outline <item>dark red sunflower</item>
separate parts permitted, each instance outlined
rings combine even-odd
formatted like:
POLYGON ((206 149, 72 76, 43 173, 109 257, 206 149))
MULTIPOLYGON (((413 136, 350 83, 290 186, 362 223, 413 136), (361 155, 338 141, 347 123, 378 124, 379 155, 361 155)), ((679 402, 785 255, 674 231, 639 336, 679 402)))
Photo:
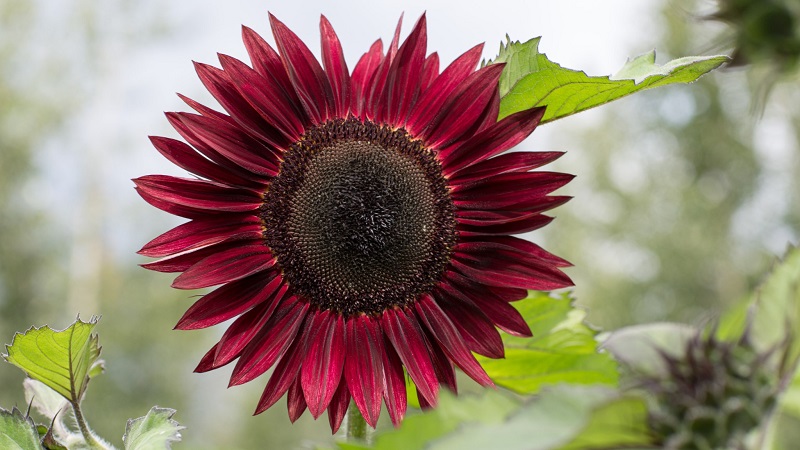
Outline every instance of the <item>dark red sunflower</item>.
POLYGON ((275 367, 255 411, 263 412, 287 392, 290 419, 296 420, 307 407, 316 419, 327 408, 332 429, 337 430, 352 398, 370 426, 375 426, 384 400, 394 425, 400 424, 407 408, 404 369, 416 385, 422 405, 435 405, 440 384, 456 390, 454 364, 483 386, 493 384, 471 352, 502 359, 505 349, 496 327, 514 335, 530 336, 529 327, 509 302, 525 297, 527 289, 548 290, 572 285, 560 269, 569 263, 514 235, 540 228, 552 220, 541 213, 565 202, 568 197, 548 195, 573 177, 566 174, 530 171, 561 156, 555 152, 506 152, 532 133, 544 113, 542 108, 525 111, 498 121, 500 63, 476 69, 483 45, 468 50, 440 73, 437 53, 426 55, 426 24, 424 14, 403 44, 398 46, 400 24, 385 54, 379 39, 349 72, 339 40, 325 17, 321 18, 322 66, 293 32, 270 15, 277 51, 249 28, 243 27, 243 38, 253 66, 220 54, 221 69, 196 63, 199 78, 227 113, 222 113, 182 97, 198 113, 167 113, 168 121, 189 144, 162 136, 150 139, 164 157, 200 178, 153 175, 135 179, 137 192, 151 205, 190 220, 147 243, 139 253, 161 259, 143 266, 161 272, 181 272, 172 285, 182 290, 219 286, 190 307, 175 328, 201 329, 239 316, 195 369, 201 373, 237 361, 229 384, 245 384, 275 367))

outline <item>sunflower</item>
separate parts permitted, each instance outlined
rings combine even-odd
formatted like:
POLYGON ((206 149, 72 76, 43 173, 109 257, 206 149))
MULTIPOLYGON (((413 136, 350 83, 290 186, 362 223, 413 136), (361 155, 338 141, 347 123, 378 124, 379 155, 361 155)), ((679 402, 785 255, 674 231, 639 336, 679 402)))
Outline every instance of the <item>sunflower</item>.
POLYGON ((322 65, 292 31, 270 14, 277 51, 251 29, 243 26, 243 38, 252 66, 220 54, 221 68, 196 63, 198 77, 226 112, 220 112, 181 96, 196 113, 168 112, 167 119, 187 143, 166 137, 150 137, 154 147, 166 158, 199 178, 152 175, 134 179, 137 191, 150 205, 190 220, 147 243, 139 254, 160 259, 143 266, 161 272, 181 272, 172 285, 180 290, 220 286, 194 303, 175 327, 184 330, 205 328, 237 317, 195 370, 202 373, 235 362, 229 385, 246 383, 274 368, 255 412, 263 412, 286 394, 290 418, 294 422, 307 408, 316 419, 327 409, 332 431, 337 431, 352 399, 370 426, 375 427, 383 401, 395 426, 403 420, 407 404, 404 371, 412 378, 423 406, 435 406, 440 385, 456 391, 455 365, 484 387, 494 385, 472 353, 502 359, 505 350, 497 328, 514 335, 530 337, 530 329, 510 302, 524 298, 528 289, 549 290, 572 285, 561 269, 569 263, 514 235, 538 229, 553 219, 541 213, 565 202, 569 197, 548 195, 572 179, 568 174, 529 171, 560 157, 558 152, 506 152, 527 137, 542 119, 543 107, 524 111, 498 121, 500 63, 477 69, 483 45, 468 50, 440 72, 438 54, 426 55, 426 20, 423 14, 405 41, 399 46, 400 23, 385 54, 378 39, 349 71, 338 38, 324 15, 321 19, 322 65))

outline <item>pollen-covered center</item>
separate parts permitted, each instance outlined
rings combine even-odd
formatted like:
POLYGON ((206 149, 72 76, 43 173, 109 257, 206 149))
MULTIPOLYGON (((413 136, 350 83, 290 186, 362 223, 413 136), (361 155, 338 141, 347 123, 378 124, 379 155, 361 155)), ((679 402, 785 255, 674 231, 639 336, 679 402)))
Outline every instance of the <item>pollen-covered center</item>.
POLYGON ((333 121, 308 131, 301 140, 287 151, 279 173, 266 196, 262 215, 266 229, 267 243, 274 253, 288 283, 296 294, 322 309, 330 309, 344 314, 377 313, 395 305, 406 305, 431 288, 440 278, 449 258, 455 235, 453 207, 440 166, 433 153, 402 131, 350 119, 333 121))

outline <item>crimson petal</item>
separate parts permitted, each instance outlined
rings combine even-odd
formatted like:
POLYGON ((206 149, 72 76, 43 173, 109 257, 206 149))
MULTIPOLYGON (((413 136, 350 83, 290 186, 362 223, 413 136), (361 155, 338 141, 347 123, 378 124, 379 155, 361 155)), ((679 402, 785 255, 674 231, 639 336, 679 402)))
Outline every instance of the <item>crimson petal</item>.
POLYGON ((184 289, 195 289, 213 286, 237 280, 272 267, 276 261, 266 245, 253 245, 239 246, 211 255, 196 263, 176 278, 172 284, 173 288, 184 289))
POLYGON ((278 154, 264 143, 257 140, 237 127, 215 119, 199 115, 184 113, 178 113, 177 115, 187 128, 192 131, 197 138, 230 161, 252 173, 263 178, 270 179, 278 173, 278 154))
MULTIPOLYGON (((259 330, 267 323, 275 309, 282 299, 285 290, 282 286, 269 302, 263 303, 237 318, 225 332, 215 348, 211 365, 203 365, 212 369, 224 366, 240 355, 244 348, 248 345, 259 330)), ((277 278, 272 282, 280 284, 281 280, 277 278)), ((200 372, 200 366, 195 370, 200 372)))
POLYGON ((420 94, 422 94, 429 89, 439 73, 439 57, 437 52, 433 52, 425 60, 420 79, 420 94))
POLYGON ((350 76, 339 39, 327 18, 323 15, 320 22, 322 57, 324 67, 330 81, 335 103, 335 112, 337 117, 346 117, 349 110, 350 102, 350 76))
POLYGON ((291 105, 291 110, 287 111, 287 115, 295 116, 300 123, 308 123, 308 119, 303 109, 300 105, 299 99, 279 54, 260 36, 250 28, 243 26, 242 31, 243 40, 254 69, 265 78, 272 81, 281 88, 281 94, 287 103, 291 105))
POLYGON ((217 324, 246 312, 256 305, 268 300, 278 288, 278 283, 271 283, 275 278, 258 274, 227 284, 204 296, 190 307, 184 314, 176 325, 174 329, 189 330, 205 328, 217 324))
POLYGON ((426 24, 426 18, 424 12, 408 37, 400 48, 389 70, 383 95, 380 101, 381 109, 377 117, 377 121, 395 124, 403 124, 408 115, 408 111, 419 93, 420 88, 419 84, 424 63, 427 43, 426 24))
POLYGON ((307 408, 307 404, 303 395, 300 379, 296 378, 288 391, 287 400, 287 407, 290 420, 293 424, 300 417, 307 408))
MULTIPOLYGON (((168 273, 175 272, 183 272, 198 262, 214 254, 236 248, 240 247, 242 243, 235 241, 228 241, 189 250, 148 263, 140 265, 149 270, 168 273)), ((263 241, 259 240, 246 241, 245 244, 259 245, 263 241)))
POLYGON ((402 362, 400 358, 392 347, 392 344, 384 334, 386 340, 384 343, 384 351, 382 355, 384 371, 384 398, 389 416, 394 426, 398 428, 405 415, 407 407, 407 395, 402 362))
POLYGON ((302 362, 305 358, 308 346, 308 342, 314 337, 319 330, 315 329, 312 325, 312 321, 306 316, 301 333, 302 338, 298 337, 292 344, 277 364, 261 396, 254 414, 260 414, 277 402, 289 388, 298 376, 302 362))
POLYGON ((443 172, 448 177, 455 172, 508 150, 518 144, 532 133, 539 123, 546 110, 542 107, 523 111, 509 116, 488 127, 470 138, 466 141, 442 152, 443 172))
POLYGON ((436 296, 437 302, 464 338, 468 347, 472 351, 491 358, 504 358, 504 350, 502 338, 488 317, 460 292, 447 287, 447 291, 439 291, 436 296))
POLYGON ((503 64, 495 64, 485 67, 472 74, 454 90, 450 98, 436 115, 428 126, 420 133, 420 137, 424 139, 428 146, 435 148, 444 148, 464 136, 465 132, 473 126, 485 112, 497 90, 497 84, 503 68, 503 64))
POLYGON ((302 41, 283 23, 270 14, 269 17, 272 31, 279 51, 284 61, 284 65, 299 97, 300 101, 313 123, 320 124, 329 118, 335 109, 331 87, 327 77, 319 63, 302 41))
POLYGON ((412 109, 405 126, 412 134, 417 135, 428 126, 455 89, 470 75, 480 59, 484 44, 479 44, 461 55, 454 61, 436 78, 432 84, 422 95, 412 109))
POLYGON ((198 154, 195 150, 185 143, 170 138, 154 136, 150 136, 150 141, 159 152, 166 158, 178 166, 190 172, 199 176, 213 181, 235 186, 251 187, 260 185, 251 180, 241 177, 229 171, 198 154))
POLYGON ((309 306, 307 302, 301 302, 292 297, 277 308, 270 319, 246 347, 242 353, 231 375, 230 386, 239 385, 252 380, 267 371, 287 349, 297 337, 297 332, 304 319, 309 306))
MULTIPOLYGON (((204 85, 212 95, 228 113, 238 127, 242 128, 252 135, 257 137, 273 146, 280 146, 285 145, 286 141, 272 123, 265 121, 248 99, 236 86, 235 81, 238 74, 233 74, 206 64, 195 63, 196 72, 204 85)), ((219 117, 207 116, 211 120, 219 120, 219 117)), ((224 55, 220 55, 220 60, 225 59, 224 55)), ((229 123, 229 120, 224 120, 223 123, 229 123)))
POLYGON ((356 117, 363 118, 366 110, 366 100, 368 96, 368 86, 371 86, 371 81, 379 65, 383 58, 382 49, 382 40, 377 40, 363 56, 359 60, 354 68, 351 78, 351 102, 350 106, 352 114, 356 117))
POLYGON ((512 152, 491 158, 454 173, 449 179, 451 185, 461 185, 479 182, 489 177, 506 173, 527 171, 549 163, 555 160, 564 154, 563 152, 512 152))
POLYGON ((309 410, 314 418, 318 418, 328 406, 340 381, 345 361, 345 332, 344 321, 341 315, 334 314, 329 311, 317 312, 313 320, 313 327, 320 330, 315 339, 311 341, 301 371, 302 387, 309 410))
POLYGON ((432 405, 436 405, 438 398, 438 382, 424 334, 416 320, 409 317, 405 310, 391 309, 384 312, 381 319, 382 327, 394 347, 412 379, 420 392, 432 405))
POLYGON ((328 416, 331 429, 334 434, 339 430, 350 403, 350 394, 347 383, 342 379, 328 407, 328 416))
POLYGON ((345 363, 344 374, 350 392, 357 406, 368 424, 375 428, 380 414, 381 400, 384 389, 382 376, 384 371, 381 355, 383 351, 383 339, 376 323, 368 315, 351 318, 347 321, 346 346, 348 353, 345 363))
POLYGON ((228 186, 203 180, 187 179, 164 175, 148 175, 133 180, 136 185, 142 192, 158 198, 165 202, 196 209, 229 212, 242 212, 255 210, 261 205, 262 200, 260 195, 252 191, 228 186))
POLYGON ((494 384, 469 350, 464 342, 464 338, 437 303, 429 295, 425 295, 414 304, 416 311, 428 330, 441 345, 451 359, 471 378, 483 386, 494 386, 494 384))
POLYGON ((161 257, 218 243, 229 240, 240 239, 255 239, 261 237, 261 228, 259 218, 249 215, 234 216, 225 214, 223 218, 200 219, 191 221, 178 226, 148 242, 138 253, 150 257, 161 257))

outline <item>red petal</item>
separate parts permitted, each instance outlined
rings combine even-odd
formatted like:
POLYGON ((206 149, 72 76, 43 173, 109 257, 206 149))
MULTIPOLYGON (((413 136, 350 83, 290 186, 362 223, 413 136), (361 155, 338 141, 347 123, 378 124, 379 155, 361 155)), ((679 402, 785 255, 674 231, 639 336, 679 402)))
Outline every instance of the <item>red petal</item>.
MULTIPOLYGON (((273 126, 285 136, 288 141, 297 141, 304 131, 303 125, 297 117, 291 113, 287 114, 293 108, 290 100, 284 96, 280 86, 272 83, 257 72, 238 60, 226 55, 218 55, 224 71, 229 74, 232 82, 236 88, 265 122, 273 126)), ((280 144, 285 146, 287 141, 280 144)))
POLYGON ((486 110, 497 91, 499 78, 503 68, 503 64, 495 64, 485 67, 472 74, 455 89, 448 100, 434 117, 429 126, 425 127, 420 134, 429 147, 444 148, 456 141, 472 134, 467 131, 471 129, 476 131, 486 110))
POLYGON ((390 44, 385 58, 383 58, 370 81, 370 85, 365 90, 367 96, 365 104, 365 116, 369 119, 374 120, 378 114, 378 109, 381 105, 389 71, 396 55, 398 49, 399 37, 402 25, 403 15, 401 14, 393 39, 390 44))
POLYGON ((348 387, 357 406, 368 424, 375 428, 380 414, 382 394, 384 390, 383 381, 383 374, 384 370, 382 362, 383 344, 383 338, 377 324, 368 316, 353 317, 347 321, 346 346, 348 353, 345 363, 344 373, 348 387))
POLYGON ((360 118, 364 118, 366 100, 369 93, 368 89, 371 85, 371 81, 379 65, 383 58, 382 49, 382 41, 378 39, 360 59, 357 63, 353 71, 351 79, 351 101, 350 106, 352 114, 356 117, 360 118))
POLYGON ((299 97, 300 102, 303 106, 312 122, 316 124, 320 124, 331 117, 335 110, 333 95, 329 81, 322 68, 311 52, 299 38, 280 21, 271 14, 269 16, 274 37, 279 51, 284 61, 284 65, 299 97))
POLYGON ((532 334, 530 328, 521 315, 516 309, 503 299, 473 281, 453 272, 450 272, 445 275, 450 280, 455 280, 456 283, 461 286, 461 291, 472 304, 480 309, 496 326, 510 334, 517 336, 530 337, 532 334))
POLYGON ((194 249, 160 259, 159 260, 141 265, 143 268, 160 272, 183 272, 198 262, 208 257, 217 253, 246 245, 262 245, 263 240, 254 240, 241 242, 235 241, 224 242, 194 249))
POLYGON ((403 368, 402 363, 387 337, 383 347, 384 384, 385 388, 384 395, 387 411, 394 426, 399 427, 404 417, 407 407, 407 395, 403 368))
POLYGON ((456 212, 456 219, 458 224, 469 225, 480 227, 490 227, 496 225, 501 225, 521 221, 539 216, 542 211, 548 210, 558 206, 568 201, 571 197, 565 196, 550 196, 546 197, 540 197, 539 205, 532 211, 526 210, 501 210, 497 211, 487 210, 471 210, 463 209, 456 212))
POLYGON ((415 304, 416 311, 429 331, 439 343, 450 358, 468 375, 475 381, 484 386, 494 386, 494 384, 472 354, 467 347, 463 337, 452 322, 433 299, 428 295, 424 295, 415 304))
POLYGON ((284 67, 283 62, 278 54, 263 38, 248 27, 243 26, 242 31, 242 35, 244 43, 251 60, 253 68, 260 74, 276 86, 280 87, 281 95, 287 103, 291 105, 292 109, 286 113, 298 118, 304 124, 308 123, 308 119, 300 103, 294 88, 284 67))
POLYGON ((260 414, 277 402, 289 388, 298 376, 300 372, 301 363, 305 359, 308 343, 316 334, 319 330, 312 327, 312 321, 306 316, 300 336, 296 338, 292 344, 278 363, 269 380, 258 403, 255 414, 260 414))
POLYGON ((308 407, 304 398, 301 386, 300 378, 296 378, 288 392, 287 399, 287 405, 289 417, 291 422, 294 423, 303 413, 306 409, 308 407))
POLYGON ((418 96, 420 88, 421 73, 424 65, 427 42, 426 25, 426 18, 424 12, 408 37, 400 48, 389 70, 383 94, 379 100, 381 105, 374 107, 380 111, 377 117, 378 122, 393 124, 403 124, 408 115, 411 106, 418 96))
POLYGON ((451 185, 466 185, 484 180, 490 177, 506 173, 517 172, 526 172, 551 162, 555 160, 564 154, 563 152, 511 152, 494 157, 480 162, 462 170, 456 172, 448 178, 451 185))
POLYGON ((194 100, 182 94, 178 93, 178 97, 182 100, 189 106, 197 112, 204 116, 227 122, 233 122, 233 120, 227 115, 211 108, 201 104, 194 100))
POLYGON ((150 194, 135 186, 135 190, 146 202, 155 207, 171 214, 190 219, 206 218, 212 215, 222 215, 222 212, 217 212, 188 207, 181 205, 177 205, 173 203, 165 201, 156 196, 150 194))
POLYGON ((462 274, 476 281, 490 286, 511 287, 534 290, 552 290, 574 285, 568 277, 557 269, 548 267, 535 268, 512 264, 505 264, 500 268, 489 267, 484 261, 477 261, 480 267, 475 267, 476 261, 472 260, 468 263, 464 263, 454 258, 450 263, 462 274))
POLYGON ((263 202, 260 195, 252 191, 239 188, 235 188, 203 180, 188 179, 162 175, 148 175, 133 180, 141 192, 157 198, 165 202, 191 208, 225 212, 242 212, 256 210, 263 202))
POLYGON ((430 88, 426 90, 411 110, 406 127, 413 135, 417 136, 428 126, 454 91, 474 70, 482 54, 483 44, 479 44, 463 54, 449 65, 434 81, 430 88))
POLYGON ((309 305, 305 302, 301 302, 294 298, 290 298, 276 309, 269 321, 252 340, 243 351, 231 375, 230 386, 242 384, 252 380, 267 371, 287 349, 297 337, 297 331, 305 318, 309 305))
MULTIPOLYGON (((225 332, 219 342, 214 348, 213 358, 209 365, 206 360, 208 353, 195 371, 205 371, 224 366, 240 355, 242 351, 250 342, 257 332, 261 330, 271 316, 274 310, 281 300, 285 290, 283 286, 272 298, 269 302, 262 303, 235 320, 225 332)), ((280 284, 281 280, 277 278, 272 282, 280 284)))
POLYGON ((339 385, 327 409, 329 422, 331 429, 334 434, 339 430, 350 403, 350 395, 347 384, 343 379, 339 385))
POLYGON ((251 187, 260 185, 255 180, 243 178, 231 172, 198 154, 195 150, 188 145, 180 141, 164 137, 154 136, 150 136, 149 138, 156 149, 167 159, 178 166, 192 173, 216 182, 227 184, 229 185, 251 187))
MULTIPOLYGON (((224 156, 221 153, 201 139, 183 122, 181 115, 185 116, 186 113, 165 113, 168 120, 175 130, 194 148, 200 153, 222 167, 242 178, 246 180, 250 180, 259 187, 268 182, 272 178, 259 175, 245 169, 224 156)), ((231 126, 238 126, 228 117, 224 115, 224 119, 214 117, 216 121, 226 122, 231 126)))
POLYGON ((328 311, 323 311, 315 314, 313 327, 320 330, 315 339, 311 342, 301 370, 301 378, 303 391, 310 411, 314 418, 318 418, 328 406, 340 381, 345 360, 345 331, 343 318, 337 314, 333 314, 328 311))
POLYGON ((389 309, 383 313, 381 320, 382 327, 400 357, 410 376, 423 396, 433 405, 437 405, 438 395, 438 382, 424 334, 415 318, 410 318, 405 310, 395 309, 389 309))
MULTIPOLYGON (((232 74, 209 65, 200 63, 195 63, 196 72, 204 85, 212 95, 228 113, 235 122, 237 128, 244 129, 250 135, 266 142, 271 146, 280 148, 287 145, 288 141, 272 123, 265 121, 248 100, 247 95, 243 95, 234 83, 236 74, 232 74)), ((219 121, 219 117, 205 117, 212 121, 219 121)), ((228 124, 230 122, 225 120, 220 122, 228 124)))
POLYGON ((540 121, 544 113, 544 108, 535 108, 511 115, 486 128, 466 141, 442 152, 443 170, 444 174, 448 177, 457 171, 501 153, 515 146, 531 134, 540 121))
POLYGON ((184 113, 176 114, 189 130, 206 145, 247 171, 268 181, 278 173, 279 156, 276 151, 272 149, 262 142, 257 140, 237 126, 199 115, 184 113))
POLYGON ((266 270, 275 264, 275 260, 266 245, 243 245, 213 254, 195 264, 174 280, 172 287, 180 289, 195 289, 213 286, 241 279, 252 274, 266 270))
POLYGON ((437 302, 464 338, 471 351, 492 358, 504 358, 504 349, 502 339, 492 323, 472 302, 461 293, 447 286, 442 286, 447 292, 438 292, 437 302))
POLYGON ((325 71, 330 81, 336 107, 335 112, 336 116, 343 118, 347 117, 349 111, 350 101, 350 76, 339 39, 327 18, 323 14, 320 21, 322 59, 325 71))
POLYGON ((522 258, 540 260, 557 267, 568 267, 573 265, 571 263, 548 252, 541 247, 529 241, 515 237, 509 236, 493 236, 489 237, 482 237, 476 240, 470 239, 464 240, 456 245, 455 251, 472 251, 493 252, 497 251, 510 252, 515 252, 514 259, 522 258))
POLYGON ((226 215, 222 218, 200 219, 191 221, 178 226, 147 243, 138 253, 150 257, 161 257, 207 246, 229 240, 242 239, 256 239, 262 236, 260 221, 258 217, 247 215, 236 216, 232 215, 226 215))
POLYGON ((204 296, 190 307, 175 326, 176 329, 187 330, 199 329, 212 326, 239 315, 259 304, 268 300, 277 289, 279 283, 271 283, 276 275, 257 274, 225 285, 204 296))
POLYGON ((427 57, 425 61, 420 79, 420 93, 424 94, 434 81, 439 74, 439 58, 438 53, 434 52, 427 57))
POLYGON ((456 225, 461 237, 492 236, 501 236, 517 234, 529 232, 540 228, 551 222, 554 218, 540 214, 537 214, 530 217, 526 216, 515 221, 497 225, 485 226, 476 226, 461 224, 456 225))
POLYGON ((495 180, 459 191, 451 190, 454 203, 458 208, 487 210, 508 208, 512 209, 513 205, 524 202, 536 197, 542 197, 563 186, 573 179, 574 175, 551 172, 531 172, 529 173, 514 173, 496 176, 495 180))

